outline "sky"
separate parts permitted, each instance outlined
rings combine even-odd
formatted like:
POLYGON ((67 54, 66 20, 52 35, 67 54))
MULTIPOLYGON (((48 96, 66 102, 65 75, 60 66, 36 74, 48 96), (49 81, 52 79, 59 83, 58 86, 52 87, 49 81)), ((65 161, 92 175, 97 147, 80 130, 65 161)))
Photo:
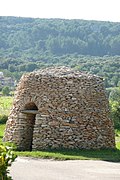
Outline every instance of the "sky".
POLYGON ((52 18, 71 19, 79 19, 92 20, 111 21, 116 22, 120 22, 120 0, 0 0, 0 16, 14 16, 23 17, 52 18))

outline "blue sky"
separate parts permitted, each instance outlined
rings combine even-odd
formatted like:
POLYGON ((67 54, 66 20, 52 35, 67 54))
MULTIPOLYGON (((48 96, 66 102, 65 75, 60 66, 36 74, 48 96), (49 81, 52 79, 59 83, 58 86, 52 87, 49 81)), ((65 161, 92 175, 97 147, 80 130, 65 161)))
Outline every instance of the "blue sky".
POLYGON ((113 21, 120 22, 120 0, 0 0, 0 16, 11 16, 30 17, 49 18, 56 18, 75 19, 79 19, 96 20, 109 21, 113 21))

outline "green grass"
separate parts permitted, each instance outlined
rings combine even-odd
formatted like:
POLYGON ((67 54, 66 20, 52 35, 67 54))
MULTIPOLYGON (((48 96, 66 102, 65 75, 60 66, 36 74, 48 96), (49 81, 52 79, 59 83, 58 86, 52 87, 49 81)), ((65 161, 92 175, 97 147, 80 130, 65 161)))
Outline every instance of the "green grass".
POLYGON ((22 152, 14 152, 19 156, 33 157, 38 158, 47 158, 51 159, 66 160, 92 160, 90 159, 95 160, 104 160, 109 161, 120 162, 120 150, 118 149, 114 150, 54 150, 42 151, 38 151, 26 152, 28 151, 22 152))
POLYGON ((12 107, 13 97, 9 96, 1 96, 0 99, 0 114, 3 115, 8 115, 10 111, 11 105, 12 107))

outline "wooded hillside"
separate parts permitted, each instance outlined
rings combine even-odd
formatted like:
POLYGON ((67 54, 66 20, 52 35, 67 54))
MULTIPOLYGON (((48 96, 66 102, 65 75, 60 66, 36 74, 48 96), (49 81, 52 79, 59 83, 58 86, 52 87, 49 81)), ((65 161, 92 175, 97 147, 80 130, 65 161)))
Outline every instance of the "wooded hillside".
POLYGON ((77 20, 50 19, 40 19, 13 17, 0 17, 0 71, 4 72, 7 75, 13 76, 18 80, 23 72, 31 71, 44 67, 54 65, 65 65, 69 66, 92 73, 97 74, 104 77, 106 86, 107 87, 117 86, 119 84, 120 74, 120 23, 104 22, 93 21, 77 20))

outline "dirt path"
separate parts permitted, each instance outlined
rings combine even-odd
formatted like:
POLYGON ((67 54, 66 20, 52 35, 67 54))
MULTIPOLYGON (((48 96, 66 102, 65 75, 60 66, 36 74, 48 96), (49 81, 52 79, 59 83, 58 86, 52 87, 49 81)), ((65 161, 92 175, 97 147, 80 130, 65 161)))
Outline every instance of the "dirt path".
POLYGON ((10 169, 10 173, 13 179, 14 180, 120 180, 120 163, 115 163, 103 161, 83 160, 77 160, 63 161, 45 160, 41 159, 21 158, 17 158, 16 163, 15 161, 10 169))

